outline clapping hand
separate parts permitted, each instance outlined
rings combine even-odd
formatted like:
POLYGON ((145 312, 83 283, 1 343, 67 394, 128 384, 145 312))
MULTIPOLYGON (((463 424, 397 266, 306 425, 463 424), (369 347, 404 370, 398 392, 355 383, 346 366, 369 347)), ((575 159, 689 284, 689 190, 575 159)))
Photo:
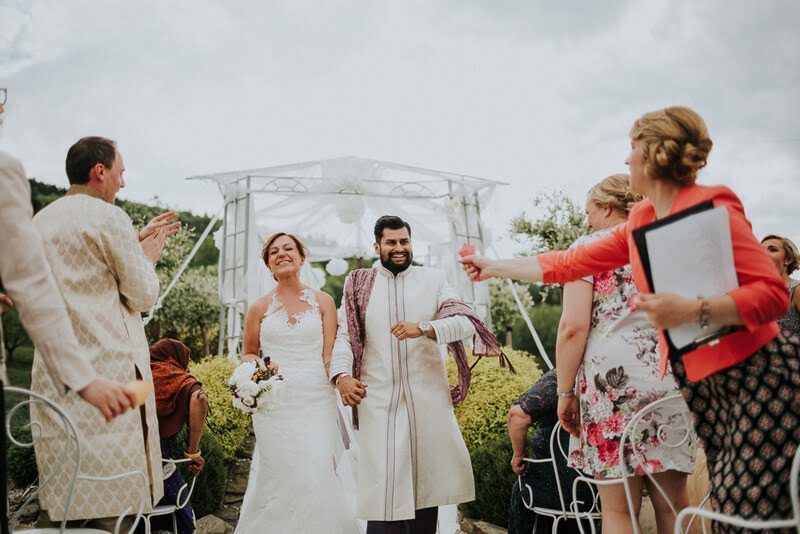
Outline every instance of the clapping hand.
POLYGON ((169 211, 152 218, 147 224, 139 233, 139 241, 142 242, 149 236, 161 228, 165 229, 165 239, 170 237, 179 231, 181 225, 180 221, 170 222, 177 219, 178 213, 173 211, 169 211))
POLYGON ((145 255, 153 262, 157 262, 161 255, 167 238, 167 231, 163 225, 151 233, 140 242, 145 255))

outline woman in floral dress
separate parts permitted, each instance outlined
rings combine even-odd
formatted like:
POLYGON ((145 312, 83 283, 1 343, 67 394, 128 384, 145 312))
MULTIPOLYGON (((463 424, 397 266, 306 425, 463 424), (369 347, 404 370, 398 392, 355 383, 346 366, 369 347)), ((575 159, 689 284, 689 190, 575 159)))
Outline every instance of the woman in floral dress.
MULTIPOLYGON (((636 310, 634 296, 638 293, 629 265, 564 285, 563 309, 556 348, 559 400, 558 414, 563 427, 573 435, 570 448, 570 465, 598 479, 620 478, 619 449, 622 432, 634 414, 652 402, 677 392, 678 388, 671 374, 660 380, 657 331, 643 312, 636 310), (573 394, 577 387, 579 398, 573 394)), ((676 510, 688 505, 686 480, 694 465, 694 445, 688 441, 681 447, 660 444, 656 432, 640 437, 637 457, 646 458, 645 463, 635 462, 624 467, 633 477, 630 481, 638 517, 643 487, 651 483, 644 475, 645 469, 670 496, 676 510)), ((589 226, 596 232, 578 239, 572 246, 576 247, 602 237, 627 220, 627 214, 640 197, 631 191, 628 175, 620 174, 607 177, 591 189, 587 197, 586 210, 589 226)), ((599 486, 603 517, 603 532, 632 532, 633 525, 627 505, 623 485, 599 486)), ((649 491, 656 514, 659 532, 671 532, 675 517, 666 501, 658 491, 649 491)), ((657 424, 669 424, 669 420, 660 420, 657 424)))

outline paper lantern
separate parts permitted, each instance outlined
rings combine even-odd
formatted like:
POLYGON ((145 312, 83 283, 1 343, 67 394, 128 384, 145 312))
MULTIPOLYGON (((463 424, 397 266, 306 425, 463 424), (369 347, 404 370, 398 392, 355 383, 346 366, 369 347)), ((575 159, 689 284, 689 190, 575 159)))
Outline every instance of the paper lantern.
POLYGON ((362 196, 354 195, 340 195, 334 200, 336 213, 340 221, 345 224, 352 224, 360 222, 366 210, 366 206, 362 196))
POLYGON ((340 276, 344 274, 348 271, 349 266, 346 260, 339 258, 333 258, 326 264, 325 270, 332 276, 340 276))

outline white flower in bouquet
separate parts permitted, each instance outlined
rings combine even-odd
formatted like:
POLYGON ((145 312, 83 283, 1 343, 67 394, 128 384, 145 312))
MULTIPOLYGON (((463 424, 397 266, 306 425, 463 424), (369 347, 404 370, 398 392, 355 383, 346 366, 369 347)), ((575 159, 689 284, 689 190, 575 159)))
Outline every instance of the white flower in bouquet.
POLYGON ((281 388, 276 384, 281 384, 283 379, 280 375, 272 376, 271 371, 265 371, 254 361, 241 363, 234 371, 229 381, 233 406, 247 413, 263 412, 275 404, 276 398, 274 391, 281 388))
POLYGON ((261 392, 260 386, 251 380, 247 380, 237 383, 237 392, 245 399, 251 397, 256 398, 261 392))

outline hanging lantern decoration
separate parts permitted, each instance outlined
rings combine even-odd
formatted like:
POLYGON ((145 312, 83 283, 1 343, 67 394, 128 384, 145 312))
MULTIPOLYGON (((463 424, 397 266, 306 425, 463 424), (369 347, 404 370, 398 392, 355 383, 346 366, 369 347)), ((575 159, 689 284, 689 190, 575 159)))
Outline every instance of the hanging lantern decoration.
POLYGON ((352 224, 360 222, 365 212, 366 206, 364 199, 359 195, 344 194, 338 196, 335 200, 335 207, 336 213, 340 221, 345 224, 352 224))
POLYGON ((346 260, 339 258, 332 258, 327 264, 325 269, 329 275, 334 276, 340 276, 344 274, 348 271, 349 266, 346 260))

